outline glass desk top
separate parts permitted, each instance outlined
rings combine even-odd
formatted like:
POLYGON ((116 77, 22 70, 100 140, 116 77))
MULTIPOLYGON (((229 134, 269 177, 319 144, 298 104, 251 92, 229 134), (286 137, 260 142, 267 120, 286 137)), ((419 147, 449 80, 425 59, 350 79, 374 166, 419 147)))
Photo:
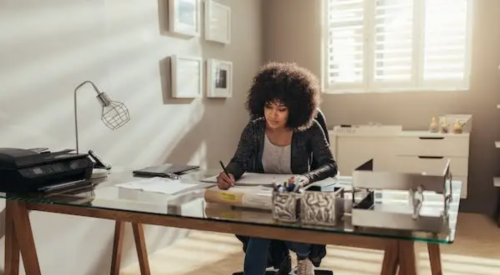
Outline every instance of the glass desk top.
MULTIPOLYGON (((44 194, 29 194, 17 195, 0 193, 0 198, 13 199, 40 203, 70 205, 83 207, 125 211, 161 215, 193 218, 198 219, 239 223, 308 230, 312 233, 316 231, 377 237, 418 241, 430 243, 447 244, 454 242, 462 185, 460 181, 452 181, 453 198, 449 206, 449 217, 447 229, 440 233, 361 227, 353 226, 349 215, 345 215, 335 226, 304 225, 300 223, 278 222, 273 219, 271 211, 238 208, 205 202, 203 188, 192 191, 183 192, 177 195, 170 195, 116 187, 115 184, 138 180, 132 174, 132 169, 122 169, 114 168, 108 178, 100 182, 93 188, 84 189, 74 193, 44 194)), ((408 202, 408 191, 383 190, 375 192, 376 204, 381 207, 397 208, 401 205, 408 202)), ((195 170, 182 176, 181 181, 188 183, 198 182, 204 178, 218 174, 219 170, 195 170)), ((426 193, 422 208, 439 210, 443 203, 443 195, 426 193)), ((349 184, 350 177, 343 177, 339 180, 339 184, 349 184)), ((205 187, 214 186, 207 183, 205 187)))

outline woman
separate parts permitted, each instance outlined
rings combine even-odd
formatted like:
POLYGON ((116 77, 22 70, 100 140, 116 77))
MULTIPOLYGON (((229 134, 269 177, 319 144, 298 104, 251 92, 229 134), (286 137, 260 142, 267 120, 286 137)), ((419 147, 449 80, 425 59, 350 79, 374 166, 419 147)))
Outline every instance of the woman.
MULTIPOLYGON (((319 82, 313 74, 305 69, 291 63, 269 63, 263 67, 254 79, 253 84, 248 94, 246 106, 253 119, 246 125, 241 136, 236 152, 226 168, 228 175, 221 171, 217 178, 218 186, 222 189, 227 189, 235 185, 236 181, 246 172, 301 175, 289 180, 303 187, 316 181, 335 176, 337 172, 337 166, 328 145, 324 132, 318 122, 314 120, 319 106, 320 96, 319 82), (310 166, 314 162, 318 167, 312 171, 310 166)), ((263 275, 267 265, 267 253, 270 240, 258 238, 249 238, 246 248, 244 270, 244 275, 263 275)), ((314 275, 314 268, 309 257, 311 245, 291 242, 287 242, 288 248, 296 253, 298 260, 297 275, 314 275)))

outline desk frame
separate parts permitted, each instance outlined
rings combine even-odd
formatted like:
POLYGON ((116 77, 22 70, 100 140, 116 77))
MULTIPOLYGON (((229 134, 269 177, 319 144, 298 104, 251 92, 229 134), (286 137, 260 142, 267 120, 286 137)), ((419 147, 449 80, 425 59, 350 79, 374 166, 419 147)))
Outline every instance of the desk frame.
MULTIPOLYGON (((150 271, 142 224, 146 224, 188 229, 267 238, 319 244, 328 244, 341 246, 385 250, 381 273, 383 275, 395 275, 399 268, 399 275, 417 275, 414 242, 412 241, 391 239, 348 234, 321 232, 313 232, 305 230, 221 221, 213 221, 182 217, 167 216, 158 214, 145 214, 124 211, 90 208, 82 206, 36 203, 14 200, 6 200, 5 233, 5 252, 4 275, 19 275, 19 255, 22 254, 24 267, 27 275, 41 275, 40 267, 29 217, 29 210, 105 219, 116 220, 111 270, 110 275, 119 275, 124 226, 127 221, 132 224, 140 268, 142 275, 150 275, 150 271)), ((432 275, 442 275, 440 249, 438 244, 428 244, 428 249, 432 275)))

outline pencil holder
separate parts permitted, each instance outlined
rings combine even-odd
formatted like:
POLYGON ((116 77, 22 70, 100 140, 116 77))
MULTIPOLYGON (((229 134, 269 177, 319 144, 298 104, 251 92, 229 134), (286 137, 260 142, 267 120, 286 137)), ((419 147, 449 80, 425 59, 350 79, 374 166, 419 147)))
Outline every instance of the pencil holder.
POLYGON ((283 192, 273 191, 272 202, 272 211, 273 219, 277 221, 286 222, 296 222, 299 220, 300 206, 300 201, 302 194, 294 192, 283 192))
POLYGON ((328 226, 335 226, 342 217, 344 210, 344 189, 340 187, 336 187, 333 191, 305 191, 301 199, 301 210, 300 215, 301 219, 301 223, 306 224, 328 226))

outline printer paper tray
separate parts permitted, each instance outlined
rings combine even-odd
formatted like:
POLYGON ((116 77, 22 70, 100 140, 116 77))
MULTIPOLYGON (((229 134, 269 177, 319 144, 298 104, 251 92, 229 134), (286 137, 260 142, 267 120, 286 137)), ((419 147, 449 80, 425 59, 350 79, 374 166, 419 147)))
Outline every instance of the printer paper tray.
POLYGON ((59 193, 87 187, 92 186, 93 184, 91 180, 77 180, 79 181, 74 181, 61 183, 53 185, 47 186, 42 187, 38 189, 39 192, 48 193, 59 193))

